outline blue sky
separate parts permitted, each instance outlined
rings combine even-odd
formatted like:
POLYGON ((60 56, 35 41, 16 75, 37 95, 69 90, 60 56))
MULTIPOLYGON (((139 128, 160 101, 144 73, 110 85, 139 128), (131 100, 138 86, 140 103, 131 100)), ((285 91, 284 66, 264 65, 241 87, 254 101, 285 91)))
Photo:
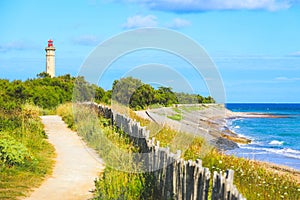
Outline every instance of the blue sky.
MULTIPOLYGON (((53 39, 56 49, 56 70, 58 75, 69 73, 73 75, 77 74, 83 62, 97 45, 111 37, 127 30, 144 27, 159 27, 172 29, 186 35, 194 40, 202 46, 212 58, 219 71, 224 83, 227 98, 227 102, 300 102, 300 1, 296 0, 179 0, 92 0, 66 1, 0 0, 0 72, 0 78, 15 79, 22 79, 33 78, 45 68, 45 47, 49 38, 53 39)), ((111 71, 100 85, 108 90, 113 80, 124 75, 124 69, 118 70, 122 66, 130 66, 135 58, 130 57, 114 64, 111 71)), ((206 94, 204 81, 186 72, 186 67, 180 62, 175 59, 167 64, 172 65, 191 82, 192 86, 199 87, 196 91, 206 94)), ((140 64, 152 61, 148 58, 144 60, 140 59, 140 64)), ((168 57, 161 54, 161 60, 157 59, 156 62, 164 60, 168 57)))

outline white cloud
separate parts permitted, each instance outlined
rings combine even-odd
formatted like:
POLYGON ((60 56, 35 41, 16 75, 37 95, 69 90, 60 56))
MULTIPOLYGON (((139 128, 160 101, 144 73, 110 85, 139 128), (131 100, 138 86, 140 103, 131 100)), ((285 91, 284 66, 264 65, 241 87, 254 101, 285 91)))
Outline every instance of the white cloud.
POLYGON ((134 15, 136 16, 128 17, 126 23, 123 24, 123 28, 128 29, 136 28, 147 27, 153 27, 157 26, 157 17, 153 15, 142 16, 140 15, 134 15))
POLYGON ((293 53, 289 55, 293 56, 300 57, 300 51, 296 52, 293 53))
POLYGON ((280 81, 285 81, 289 79, 286 77, 276 77, 275 80, 280 81))
POLYGON ((23 41, 13 41, 5 44, 0 44, 0 52, 5 52, 15 50, 20 50, 18 51, 22 50, 31 49, 34 47, 30 45, 27 45, 32 43, 27 43, 23 41))
POLYGON ((300 81, 300 78, 298 77, 290 77, 292 78, 286 77, 276 77, 275 80, 278 81, 300 81))
POLYGON ((187 20, 179 18, 175 18, 171 23, 167 25, 167 27, 175 29, 178 29, 186 27, 191 25, 191 22, 187 20))
POLYGON ((122 0, 123 2, 136 3, 143 5, 151 9, 175 12, 197 12, 215 10, 242 10, 240 9, 249 10, 268 10, 273 11, 282 9, 286 9, 290 7, 294 4, 299 3, 299 0, 155 0, 157 1, 149 0, 122 0))
POLYGON ((98 45, 100 41, 96 36, 92 35, 81 35, 81 36, 74 38, 73 41, 75 44, 87 46, 93 46, 98 45))

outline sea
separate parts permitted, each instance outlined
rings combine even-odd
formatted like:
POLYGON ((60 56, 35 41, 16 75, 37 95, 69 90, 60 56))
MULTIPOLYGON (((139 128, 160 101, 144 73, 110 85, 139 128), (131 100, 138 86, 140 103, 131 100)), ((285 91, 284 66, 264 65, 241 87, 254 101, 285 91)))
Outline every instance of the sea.
POLYGON ((243 145, 239 145, 239 148, 225 152, 228 154, 234 155, 241 157, 273 163, 288 166, 297 170, 300 171, 300 104, 259 104, 231 103, 226 105, 227 109, 236 112, 240 112, 261 113, 279 116, 279 118, 243 118, 227 119, 227 125, 230 130, 240 135, 248 138, 252 140, 251 144, 243 145))

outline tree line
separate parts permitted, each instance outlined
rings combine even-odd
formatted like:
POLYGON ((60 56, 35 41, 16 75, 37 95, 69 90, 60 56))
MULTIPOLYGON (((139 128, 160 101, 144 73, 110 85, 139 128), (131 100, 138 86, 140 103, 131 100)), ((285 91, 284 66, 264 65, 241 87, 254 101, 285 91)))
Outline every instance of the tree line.
POLYGON ((83 77, 79 77, 75 78, 68 74, 61 76, 51 78, 47 73, 44 72, 37 75, 37 78, 33 79, 29 79, 25 81, 18 80, 10 81, 6 79, 0 79, 0 104, 2 109, 8 110, 20 108, 25 103, 33 104, 40 107, 44 109, 55 109, 59 105, 63 103, 72 101, 73 98, 83 100, 90 100, 93 98, 103 101, 108 101, 106 100, 110 98, 105 96, 109 92, 106 92, 101 88, 93 84, 88 83, 83 77), (80 98, 75 95, 81 95, 80 98), (80 93, 73 91, 81 91, 80 93))
POLYGON ((121 104, 126 105, 135 110, 145 109, 150 106, 156 104, 164 106, 169 106, 175 104, 189 104, 210 103, 215 103, 215 100, 211 96, 205 97, 198 94, 194 94, 182 93, 174 92, 171 87, 165 87, 161 86, 156 89, 149 84, 144 84, 141 80, 130 77, 126 77, 128 78, 123 78, 119 80, 114 81, 112 89, 112 99, 121 104))
POLYGON ((168 87, 159 87, 156 89, 148 84, 144 84, 141 80, 129 77, 114 81, 112 88, 112 90, 105 90, 97 85, 88 83, 83 77, 73 77, 69 74, 51 78, 48 74, 43 72, 37 75, 37 78, 24 81, 18 80, 11 81, 4 79, 0 79, 0 104, 2 109, 11 109, 18 108, 25 103, 30 103, 38 106, 44 109, 53 109, 63 103, 73 101, 95 101, 99 103, 101 102, 109 104, 113 100, 124 105, 127 105, 134 110, 144 109, 154 104, 158 104, 164 106, 169 106, 173 104, 212 103, 216 102, 211 96, 205 97, 198 94, 177 93, 172 91, 172 88, 168 87))

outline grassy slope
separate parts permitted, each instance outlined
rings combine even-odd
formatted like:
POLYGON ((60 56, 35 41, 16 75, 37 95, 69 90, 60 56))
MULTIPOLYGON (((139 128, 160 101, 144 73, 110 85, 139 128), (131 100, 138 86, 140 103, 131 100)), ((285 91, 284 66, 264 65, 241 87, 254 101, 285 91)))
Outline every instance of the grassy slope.
POLYGON ((0 136, 0 140, 6 138, 13 138, 13 140, 19 142, 25 146, 32 157, 31 159, 27 159, 23 164, 8 165, 0 162, 0 199, 17 199, 17 197, 25 196, 29 194, 33 187, 37 187, 40 185, 47 175, 51 174, 53 166, 53 159, 55 155, 53 146, 47 142, 45 134, 43 130, 43 126, 39 117, 39 111, 35 106, 25 105, 22 111, 15 111, 11 113, 7 113, 1 112, 0 122, 1 126, 0 136))

